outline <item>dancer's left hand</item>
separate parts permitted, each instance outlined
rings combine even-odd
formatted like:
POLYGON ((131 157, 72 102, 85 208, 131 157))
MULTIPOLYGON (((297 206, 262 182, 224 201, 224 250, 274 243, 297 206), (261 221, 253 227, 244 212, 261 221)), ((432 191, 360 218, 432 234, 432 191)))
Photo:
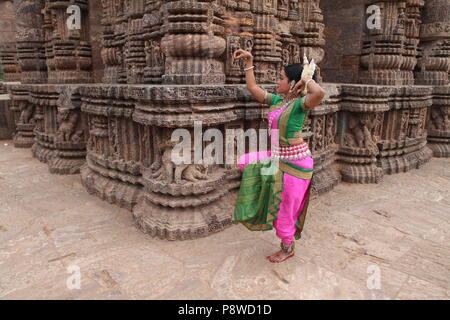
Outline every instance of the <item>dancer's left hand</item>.
POLYGON ((305 88, 306 81, 303 79, 301 79, 301 80, 297 82, 292 91, 296 97, 301 95, 305 88))

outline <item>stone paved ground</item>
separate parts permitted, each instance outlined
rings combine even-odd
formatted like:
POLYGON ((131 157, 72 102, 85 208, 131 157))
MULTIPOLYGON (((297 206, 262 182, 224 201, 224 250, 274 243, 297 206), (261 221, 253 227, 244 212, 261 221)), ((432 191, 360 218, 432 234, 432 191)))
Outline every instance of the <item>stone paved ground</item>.
POLYGON ((433 159, 421 169, 385 177, 383 183, 376 185, 358 185, 342 183, 331 192, 312 202, 303 237, 298 243, 296 257, 276 266, 263 258, 278 249, 278 241, 273 232, 251 232, 238 225, 210 237, 192 241, 174 242, 155 240, 135 229, 130 212, 106 203, 86 193, 80 183, 79 176, 57 176, 49 174, 47 166, 32 158, 30 150, 13 149, 10 142, 1 141, 0 146, 0 299, 202 299, 366 299, 450 299, 450 159, 433 159), (68 267, 79 266, 81 274, 81 290, 68 290, 66 283, 69 276, 68 267), (376 274, 380 275, 380 290, 366 284, 376 285, 376 274))

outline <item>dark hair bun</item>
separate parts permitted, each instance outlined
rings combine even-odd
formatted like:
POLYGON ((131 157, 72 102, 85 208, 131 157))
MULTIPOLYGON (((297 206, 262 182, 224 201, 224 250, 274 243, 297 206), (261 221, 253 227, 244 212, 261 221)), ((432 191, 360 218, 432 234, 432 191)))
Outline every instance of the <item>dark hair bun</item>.
MULTIPOLYGON (((284 70, 288 78, 289 82, 293 81, 297 82, 300 81, 302 73, 303 73, 303 65, 301 64, 292 64, 285 67, 284 70)), ((317 80, 316 73, 314 73, 313 78, 316 82, 317 80)))

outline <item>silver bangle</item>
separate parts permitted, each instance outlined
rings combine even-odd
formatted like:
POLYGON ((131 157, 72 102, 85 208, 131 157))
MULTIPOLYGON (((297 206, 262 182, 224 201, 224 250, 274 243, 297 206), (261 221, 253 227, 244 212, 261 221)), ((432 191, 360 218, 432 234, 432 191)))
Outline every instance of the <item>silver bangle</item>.
POLYGON ((255 68, 255 66, 250 66, 252 67, 246 68, 245 67, 244 71, 248 71, 255 68))

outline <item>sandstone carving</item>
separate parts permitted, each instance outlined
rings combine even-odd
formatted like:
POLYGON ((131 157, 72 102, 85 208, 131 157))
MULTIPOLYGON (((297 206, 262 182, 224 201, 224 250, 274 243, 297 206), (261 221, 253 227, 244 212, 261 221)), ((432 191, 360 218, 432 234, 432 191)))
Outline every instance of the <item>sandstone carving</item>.
MULTIPOLYGON (((321 105, 307 112, 302 136, 313 152, 315 168, 312 190, 313 198, 333 189, 341 180, 354 183, 379 183, 385 175, 419 168, 433 156, 450 157, 450 88, 448 75, 450 67, 449 16, 450 0, 320 0, 211 0, 207 1, 115 0, 90 1, 84 0, 7 0, 8 14, 0 13, 0 22, 14 20, 16 30, 8 30, 0 42, 0 58, 6 81, 22 81, 0 85, 0 92, 9 94, 11 118, 15 121, 14 143, 16 147, 30 148, 34 157, 48 165, 50 172, 58 174, 80 174, 82 183, 89 193, 131 211, 137 226, 146 233, 162 239, 181 240, 207 236, 231 226, 236 191, 240 183, 240 171, 233 163, 178 163, 171 156, 176 143, 170 140, 174 130, 182 128, 194 136, 195 123, 200 120, 202 135, 210 129, 230 143, 225 154, 235 161, 239 158, 239 140, 230 134, 230 130, 265 129, 267 108, 254 101, 246 88, 243 62, 232 59, 233 52, 240 48, 253 52, 257 82, 270 92, 274 92, 281 68, 287 64, 300 63, 304 54, 318 62, 317 77, 328 94, 321 105), (366 9, 372 5, 380 7, 381 28, 368 28, 366 9), (79 6, 80 28, 67 28, 67 8, 72 5, 79 6)), ((212 146, 212 140, 196 142, 204 149, 212 146)))

